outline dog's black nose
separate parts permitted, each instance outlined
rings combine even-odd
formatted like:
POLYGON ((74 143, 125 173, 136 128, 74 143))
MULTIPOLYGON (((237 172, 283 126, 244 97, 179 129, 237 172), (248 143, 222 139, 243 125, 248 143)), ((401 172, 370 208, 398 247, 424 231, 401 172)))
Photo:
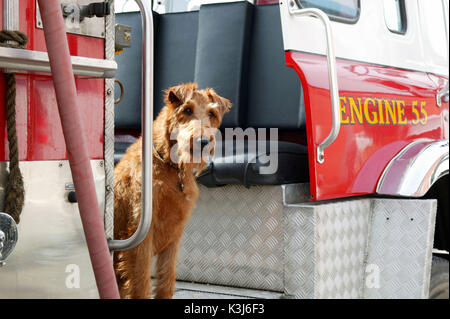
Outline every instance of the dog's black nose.
POLYGON ((198 138, 197 141, 198 145, 199 145, 201 150, 203 151, 204 148, 210 143, 209 139, 203 138, 198 138))

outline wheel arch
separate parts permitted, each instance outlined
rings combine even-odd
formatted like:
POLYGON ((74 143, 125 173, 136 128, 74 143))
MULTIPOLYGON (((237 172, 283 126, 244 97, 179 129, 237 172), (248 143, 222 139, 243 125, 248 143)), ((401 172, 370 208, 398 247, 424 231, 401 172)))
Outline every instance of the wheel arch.
POLYGON ((384 170, 378 182, 376 189, 376 194, 385 195, 418 198, 425 196, 437 181, 449 174, 449 140, 432 141, 426 140, 418 140, 409 144, 398 153, 389 163, 384 170))

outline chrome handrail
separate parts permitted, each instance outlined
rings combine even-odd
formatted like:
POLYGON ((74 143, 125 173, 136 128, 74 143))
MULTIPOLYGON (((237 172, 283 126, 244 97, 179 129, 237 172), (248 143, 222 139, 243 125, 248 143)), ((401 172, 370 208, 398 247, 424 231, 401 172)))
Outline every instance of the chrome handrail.
POLYGON ((142 47, 144 59, 143 62, 143 100, 142 119, 143 119, 142 132, 142 203, 139 226, 135 232, 130 238, 123 240, 109 240, 108 245, 111 250, 121 251, 131 249, 140 244, 146 237, 151 225, 152 217, 152 171, 153 163, 152 152, 153 130, 153 88, 154 32, 154 26, 151 5, 151 1, 139 0, 135 0, 140 9, 142 20, 142 47))
MULTIPOLYGON (((51 73, 50 64, 47 52, 42 52, 24 49, 4 47, 0 47, 0 68, 7 69, 10 71, 25 71, 51 73)), ((114 78, 117 66, 115 61, 77 56, 71 56, 72 67, 74 75, 102 78, 114 78)))
POLYGON ((444 102, 448 102, 449 88, 449 82, 447 79, 447 82, 445 86, 436 94, 436 102, 439 107, 442 105, 442 100, 445 96, 446 97, 446 101, 444 102))
POLYGON ((332 144, 336 139, 340 130, 340 107, 338 86, 336 64, 336 60, 330 20, 329 18, 322 10, 314 8, 298 9, 294 8, 294 1, 289 6, 289 13, 292 15, 306 15, 316 17, 324 24, 326 36, 328 69, 330 94, 332 109, 332 127, 328 136, 321 142, 317 148, 317 162, 321 164, 324 162, 324 150, 332 144))

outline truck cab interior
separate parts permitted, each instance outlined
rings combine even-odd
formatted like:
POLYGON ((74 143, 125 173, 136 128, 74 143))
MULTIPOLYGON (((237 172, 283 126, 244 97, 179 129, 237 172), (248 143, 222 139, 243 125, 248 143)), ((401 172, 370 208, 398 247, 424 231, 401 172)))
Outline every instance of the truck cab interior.
MULTIPOLYGON (((234 104, 231 110, 224 118, 221 129, 222 133, 228 128, 254 128, 277 128, 277 148, 270 147, 274 138, 266 137, 265 148, 249 151, 246 138, 240 147, 234 142, 233 159, 225 158, 225 152, 217 151, 226 144, 217 142, 215 156, 197 180, 208 188, 230 184, 253 185, 276 185, 309 182, 304 103, 300 80, 296 72, 285 64, 279 8, 278 4, 258 6, 245 1, 202 5, 198 11, 159 14, 154 12, 155 37, 154 102, 155 117, 164 105, 164 90, 172 86, 187 82, 197 82, 200 88, 211 87, 234 104), (259 159, 263 155, 277 156, 278 168, 274 174, 260 174, 258 168, 263 164, 259 159), (277 154, 268 154, 275 149, 277 154)), ((115 107, 115 163, 119 161, 130 144, 141 134, 141 23, 139 11, 116 14, 116 23, 132 26, 132 46, 117 56, 118 70, 116 77, 124 86, 123 98, 115 107)))

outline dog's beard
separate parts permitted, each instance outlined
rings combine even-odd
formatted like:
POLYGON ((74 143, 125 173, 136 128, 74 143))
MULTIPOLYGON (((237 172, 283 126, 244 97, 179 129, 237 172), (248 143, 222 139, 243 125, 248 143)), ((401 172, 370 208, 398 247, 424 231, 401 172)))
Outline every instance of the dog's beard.
POLYGON ((176 163, 180 169, 190 168, 194 170, 199 174, 207 165, 214 151, 215 141, 214 137, 203 136, 204 138, 208 138, 211 142, 207 145, 202 150, 198 144, 194 143, 195 140, 201 137, 201 135, 192 135, 193 129, 176 129, 178 130, 170 135, 176 139, 176 143, 173 145, 170 153, 172 162, 176 163))

